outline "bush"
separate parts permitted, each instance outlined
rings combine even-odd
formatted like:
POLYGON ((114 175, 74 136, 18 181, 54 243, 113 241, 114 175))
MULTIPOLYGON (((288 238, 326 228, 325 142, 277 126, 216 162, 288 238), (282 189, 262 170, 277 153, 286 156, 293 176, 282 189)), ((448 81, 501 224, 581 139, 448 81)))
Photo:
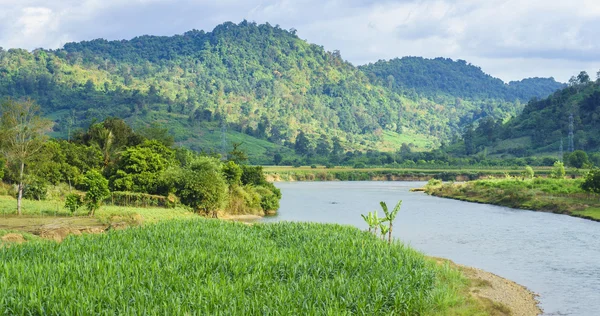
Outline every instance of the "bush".
POLYGON ((32 177, 28 182, 23 189, 23 197, 27 199, 34 200, 46 200, 48 188, 48 183, 43 179, 36 177, 32 177))
POLYGON ((551 172, 551 178, 558 179, 564 179, 565 175, 565 170, 564 165, 562 162, 558 161, 556 161, 551 172))
POLYGON ((525 169, 522 174, 524 178, 529 179, 533 179, 534 177, 534 171, 532 167, 528 166, 526 166, 525 169))
POLYGON ((66 196, 65 203, 65 208, 67 208, 73 215, 82 205, 83 207, 83 199, 81 195, 75 193, 71 193, 66 196))
POLYGON ((312 168, 310 169, 316 169, 317 167, 317 166, 313 164, 314 165, 309 166, 312 168))
POLYGON ((361 162, 356 163, 353 167, 356 169, 362 169, 366 168, 366 167, 365 163, 361 162))
POLYGON ((89 211, 89 215, 92 216, 94 215, 96 210, 100 208, 103 200, 110 196, 110 192, 108 186, 108 180, 104 178, 101 173, 95 170, 91 170, 85 173, 84 184, 87 190, 84 200, 85 204, 89 211))
POLYGON ((589 172, 586 176, 584 181, 581 185, 582 189, 588 192, 600 193, 600 169, 594 169, 589 171, 589 172))
POLYGON ((241 178, 243 173, 243 169, 233 161, 229 161, 223 165, 222 170, 226 180, 230 186, 231 185, 242 183, 241 182, 241 178))
POLYGON ((221 172, 220 162, 216 158, 201 157, 191 163, 189 168, 181 169, 179 175, 175 181, 176 194, 180 197, 182 203, 193 208, 194 210, 206 213, 213 212, 223 209, 227 200, 227 196, 228 186, 221 172))

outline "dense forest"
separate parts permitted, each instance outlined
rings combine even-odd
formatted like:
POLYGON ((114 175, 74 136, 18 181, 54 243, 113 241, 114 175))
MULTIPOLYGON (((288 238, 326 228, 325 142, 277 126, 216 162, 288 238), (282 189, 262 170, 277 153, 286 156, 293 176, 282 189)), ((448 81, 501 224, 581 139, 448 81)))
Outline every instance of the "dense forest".
MULTIPOLYGON (((233 142, 244 143, 252 161, 258 163, 270 163, 275 155, 291 156, 312 154, 294 149, 299 131, 304 131, 310 149, 314 155, 318 147, 330 153, 335 144, 343 150, 368 150, 397 151, 403 142, 424 149, 431 149, 459 134, 463 126, 486 115, 501 119, 516 114, 521 110, 519 100, 526 100, 550 92, 552 84, 541 84, 539 80, 521 82, 518 97, 476 102, 461 99, 461 93, 450 89, 439 101, 424 93, 398 86, 389 87, 365 68, 360 69, 343 60, 339 52, 327 52, 323 48, 300 39, 292 32, 267 24, 259 25, 244 21, 239 24, 225 23, 208 32, 194 30, 172 37, 142 36, 131 40, 109 41, 101 39, 67 44, 59 50, 38 49, 32 52, 19 49, 0 50, 0 96, 18 98, 31 97, 41 105, 45 114, 56 121, 53 136, 69 139, 77 128, 86 128, 95 122, 111 116, 123 118, 136 129, 147 127, 153 122, 166 126, 176 142, 198 151, 222 151, 233 142)), ((471 68, 465 67, 463 76, 451 76, 451 72, 444 71, 442 76, 463 84, 471 68)), ((496 80, 484 74, 483 86, 496 80)), ((422 80, 416 73, 408 74, 416 81, 422 80)), ((376 63, 378 69, 386 67, 376 63)))
POLYGON ((498 100, 513 102, 518 100, 526 102, 533 98, 544 98, 566 85, 557 82, 552 78, 530 78, 519 81, 512 81, 506 84, 501 80, 485 73, 478 67, 461 60, 454 61, 448 58, 442 58, 428 59, 420 57, 404 57, 374 63, 358 67, 364 72, 375 82, 393 89, 398 92, 411 91, 420 95, 430 97, 440 97, 445 96, 473 100, 498 100))
POLYGON ((501 157, 512 156, 522 157, 534 155, 547 154, 558 157, 562 148, 563 154, 577 151, 596 152, 600 150, 600 78, 594 82, 586 72, 582 72, 577 76, 572 78, 567 87, 554 93, 547 98, 540 100, 532 100, 526 104, 521 114, 505 123, 488 119, 484 119, 475 127, 471 125, 467 126, 464 132, 462 141, 449 150, 456 153, 462 152, 469 154, 485 153, 489 155, 501 157), (568 135, 572 132, 572 138, 568 135))

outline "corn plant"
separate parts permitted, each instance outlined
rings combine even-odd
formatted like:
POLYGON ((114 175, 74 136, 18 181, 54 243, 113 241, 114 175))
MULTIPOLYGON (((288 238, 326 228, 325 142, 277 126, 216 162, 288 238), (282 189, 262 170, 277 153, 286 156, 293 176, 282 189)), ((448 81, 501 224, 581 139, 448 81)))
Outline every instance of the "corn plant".
POLYGON ((167 221, 98 235, 71 236, 60 243, 40 241, 0 248, 0 315, 106 315, 110 314, 137 315, 215 315, 263 315, 267 314, 306 315, 418 315, 445 314, 452 302, 460 300, 460 287, 450 283, 447 273, 416 251, 401 245, 388 246, 375 238, 368 238, 358 229, 348 226, 311 223, 285 223, 248 225, 205 219, 167 221))

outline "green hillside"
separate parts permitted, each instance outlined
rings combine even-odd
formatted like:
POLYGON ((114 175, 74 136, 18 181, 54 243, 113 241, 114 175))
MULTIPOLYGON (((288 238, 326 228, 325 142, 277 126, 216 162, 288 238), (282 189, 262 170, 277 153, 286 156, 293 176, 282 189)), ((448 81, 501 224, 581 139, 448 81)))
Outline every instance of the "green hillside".
POLYGON ((441 93, 439 98, 410 92, 402 87, 390 87, 342 59, 339 52, 327 52, 323 48, 300 39, 294 33, 269 24, 259 25, 244 21, 239 24, 225 23, 208 32, 194 30, 175 36, 141 36, 131 40, 107 41, 102 39, 66 44, 63 49, 26 51, 19 49, 0 50, 0 97, 32 98, 42 105, 44 113, 56 121, 53 136, 69 138, 75 130, 110 116, 121 117, 137 129, 156 123, 168 128, 176 142, 196 150, 219 151, 235 142, 242 142, 253 163, 270 163, 276 153, 294 157, 293 149, 299 131, 304 131, 309 141, 308 152, 299 152, 300 155, 313 155, 321 143, 321 155, 336 141, 345 150, 374 150, 397 151, 401 144, 409 141, 416 150, 429 150, 458 135, 465 125, 486 116, 502 118, 518 113, 522 107, 515 100, 495 99, 474 101, 441 93))
POLYGON ((359 67, 364 72, 376 82, 400 92, 405 91, 411 91, 424 96, 440 96, 444 95, 458 98, 487 100, 494 99, 512 102, 518 100, 526 102, 533 98, 544 98, 559 89, 565 86, 551 78, 530 78, 519 81, 512 81, 506 84, 501 80, 483 72, 480 68, 462 60, 454 60, 447 58, 440 58, 430 59, 419 57, 403 57, 386 61, 382 61, 359 67))
POLYGON ((560 146, 562 141, 564 152, 568 152, 570 145, 569 139, 571 116, 573 123, 573 149, 591 152, 600 151, 600 81, 591 81, 586 73, 582 72, 569 86, 542 100, 532 101, 527 104, 521 114, 503 124, 489 120, 485 120, 476 128, 468 128, 463 136, 463 140, 453 148, 457 152, 466 150, 474 153, 486 150, 487 154, 500 156, 509 155, 521 157, 530 155, 547 154, 558 157, 560 146))

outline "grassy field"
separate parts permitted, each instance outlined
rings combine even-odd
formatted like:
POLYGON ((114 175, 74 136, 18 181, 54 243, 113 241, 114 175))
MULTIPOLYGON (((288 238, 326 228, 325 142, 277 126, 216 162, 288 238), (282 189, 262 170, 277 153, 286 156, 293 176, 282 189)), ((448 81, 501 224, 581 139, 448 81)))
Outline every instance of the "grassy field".
POLYGON ((0 279, 0 314, 212 314, 235 315, 278 314, 303 315, 484 315, 492 313, 468 294, 469 283, 461 273, 445 264, 440 265, 398 242, 388 245, 370 234, 349 226, 300 223, 250 225, 198 218, 191 220, 166 221, 104 234, 66 238, 62 243, 44 242, 29 243, 0 249, 0 261, 4 263, 0 279))
POLYGON ((504 179, 492 179, 472 181, 458 184, 428 185, 426 189, 427 193, 432 195, 474 202, 499 205, 509 207, 566 214, 600 221, 600 195, 588 193, 579 188, 584 179, 558 179, 538 178, 526 180, 515 178, 506 178, 504 179))

